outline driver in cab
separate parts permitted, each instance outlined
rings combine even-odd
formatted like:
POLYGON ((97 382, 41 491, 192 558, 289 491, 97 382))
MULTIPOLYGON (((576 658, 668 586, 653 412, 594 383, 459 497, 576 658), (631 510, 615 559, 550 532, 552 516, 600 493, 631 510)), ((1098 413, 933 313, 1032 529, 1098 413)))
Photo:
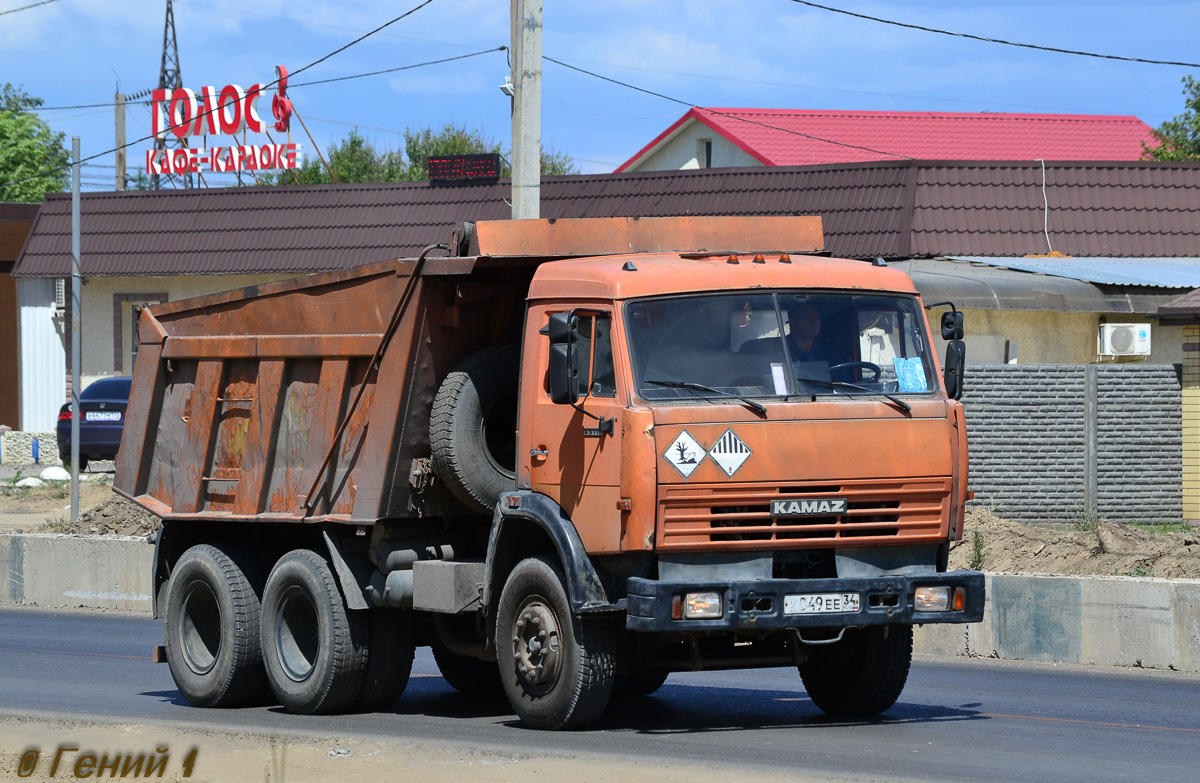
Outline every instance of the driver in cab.
POLYGON ((819 309, 813 303, 801 302, 788 309, 789 333, 789 348, 793 361, 800 362, 820 361, 825 359, 817 342, 821 329, 821 315, 819 309))

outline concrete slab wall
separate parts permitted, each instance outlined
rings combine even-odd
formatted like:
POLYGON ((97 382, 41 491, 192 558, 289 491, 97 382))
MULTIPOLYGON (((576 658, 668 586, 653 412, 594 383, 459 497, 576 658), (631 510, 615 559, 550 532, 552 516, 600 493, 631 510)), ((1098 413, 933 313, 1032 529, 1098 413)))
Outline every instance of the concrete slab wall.
POLYGON ((963 655, 1008 659, 1172 669, 1183 671, 1200 671, 1200 581, 1121 577, 1070 577, 1035 575, 988 574, 984 622, 966 625, 928 625, 916 630, 915 651, 928 654, 963 655))
POLYGON ((153 549, 144 538, 108 536, 83 537, 48 534, 11 534, 0 536, 0 602, 51 607, 59 606, 115 609, 147 612, 151 610, 151 568, 153 549))

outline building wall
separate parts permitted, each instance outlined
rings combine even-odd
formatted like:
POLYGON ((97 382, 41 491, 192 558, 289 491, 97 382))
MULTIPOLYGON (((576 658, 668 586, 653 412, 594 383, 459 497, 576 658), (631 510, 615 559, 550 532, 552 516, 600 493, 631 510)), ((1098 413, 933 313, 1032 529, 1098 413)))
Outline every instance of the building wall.
POLYGON ((20 345, 20 430, 37 432, 52 431, 56 425, 58 411, 63 402, 66 377, 65 325, 63 320, 54 316, 54 279, 19 279, 17 283, 18 329, 20 345))
POLYGON ((740 167, 765 165, 702 123, 692 121, 673 138, 638 165, 629 167, 628 171, 671 170, 697 169, 704 167, 704 158, 698 156, 698 142, 705 139, 712 140, 712 167, 740 167))
POLYGON ((7 265, 0 260, 0 425, 5 425, 17 429, 19 421, 19 354, 17 290, 15 280, 2 268, 7 265))
MULTIPOLYGON (((1016 364, 1084 364, 1102 361, 1097 352, 1097 338, 1101 321, 1099 314, 1032 311, 1000 311, 970 310, 964 312, 967 361, 971 364, 1001 364, 1006 362, 1005 342, 1009 342, 1010 353, 1015 342, 1016 364)), ((1107 315, 1107 323, 1151 323, 1151 353, 1149 357, 1103 359, 1104 364, 1146 363, 1153 364, 1175 364, 1183 361, 1183 328, 1179 326, 1164 326, 1153 320, 1132 315, 1107 315)), ((930 323, 934 336, 938 338, 939 330, 936 311, 930 311, 930 323)), ((938 356, 944 358, 945 344, 938 339, 938 356)))
POLYGON ((94 277, 85 279, 81 303, 82 331, 82 373, 84 386, 101 377, 130 374, 132 370, 133 307, 145 303, 171 301, 294 277, 290 274, 267 275, 221 275, 158 277, 94 277))

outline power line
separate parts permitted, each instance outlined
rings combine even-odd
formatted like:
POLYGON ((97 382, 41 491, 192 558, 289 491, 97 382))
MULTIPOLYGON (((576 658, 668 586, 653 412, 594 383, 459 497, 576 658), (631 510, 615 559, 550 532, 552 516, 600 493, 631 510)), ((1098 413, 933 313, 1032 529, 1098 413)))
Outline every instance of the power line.
POLYGON ((703 107, 696 104, 643 88, 589 71, 543 55, 543 59, 569 69, 649 95, 667 100, 694 109, 700 109, 714 115, 741 122, 842 147, 910 160, 915 159, 905 155, 847 143, 820 137, 794 130, 780 127, 703 107))
POLYGON ((0 11, 0 15, 5 15, 52 3, 59 0, 42 0, 42 1, 21 7, 4 11, 0 11))
MULTIPOLYGON (((432 3, 435 0, 425 0, 416 6, 345 45, 294 71, 290 76, 296 75, 312 68, 410 15, 432 3)), ((25 178, 0 184, 0 188, 12 186, 53 174, 71 168, 73 163, 43 171, 25 178)), ((153 133, 120 146, 80 159, 80 164, 89 161, 155 138, 153 133)), ((193 122, 217 111, 221 106, 197 114, 188 121, 193 122)), ((261 88, 265 92, 279 83, 277 79, 261 88)))
POLYGON ((1017 42, 964 33, 950 31, 875 17, 819 4, 808 0, 790 0, 790 2, 855 18, 903 28, 985 42, 1043 51, 1102 59, 1149 64, 1200 68, 1200 64, 1195 63, 1159 60, 1104 54, 1017 42))
POLYGON ((456 56, 420 63, 360 74, 293 84, 289 84, 289 88, 309 86, 349 80, 366 77, 391 73, 408 70, 431 65, 439 64, 476 57, 484 54, 507 50, 508 46, 500 46, 494 48, 456 56))
MULTIPOLYGON (((457 56, 407 65, 383 70, 294 84, 289 83, 289 89, 355 79, 414 69, 478 56, 489 53, 507 50, 507 45, 457 56)), ((113 101, 108 103, 85 104, 70 106, 34 107, 35 112, 94 108, 111 108, 116 105, 113 101)), ((126 101, 126 106, 140 105, 149 106, 153 101, 126 101)))

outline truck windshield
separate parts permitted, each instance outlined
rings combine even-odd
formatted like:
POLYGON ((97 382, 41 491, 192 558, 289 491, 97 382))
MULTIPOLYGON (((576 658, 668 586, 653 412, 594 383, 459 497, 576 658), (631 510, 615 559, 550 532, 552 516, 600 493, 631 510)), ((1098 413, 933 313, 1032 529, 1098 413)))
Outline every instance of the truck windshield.
POLYGON ((923 314, 915 297, 906 295, 796 292, 749 294, 742 293, 632 300, 623 308, 638 394, 647 401, 708 397, 687 386, 701 385, 740 397, 849 396, 877 393, 898 394, 926 394, 938 390, 923 314))

